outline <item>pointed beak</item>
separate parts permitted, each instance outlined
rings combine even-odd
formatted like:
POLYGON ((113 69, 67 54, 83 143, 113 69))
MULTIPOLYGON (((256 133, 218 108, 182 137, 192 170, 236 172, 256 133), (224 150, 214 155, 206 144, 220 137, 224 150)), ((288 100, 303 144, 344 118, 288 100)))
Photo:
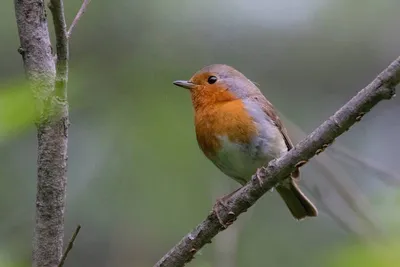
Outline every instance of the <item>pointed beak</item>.
POLYGON ((182 87, 186 89, 190 89, 194 88, 195 84, 191 82, 183 80, 176 80, 178 81, 174 81, 173 84, 177 86, 182 87))

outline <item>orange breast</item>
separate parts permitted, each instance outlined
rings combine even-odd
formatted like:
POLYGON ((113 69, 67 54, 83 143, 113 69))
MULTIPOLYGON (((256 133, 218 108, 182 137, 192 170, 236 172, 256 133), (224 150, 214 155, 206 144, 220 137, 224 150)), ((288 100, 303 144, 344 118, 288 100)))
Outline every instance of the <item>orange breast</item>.
POLYGON ((231 142, 240 143, 250 143, 252 139, 257 133, 257 129, 251 118, 245 109, 243 102, 239 99, 235 98, 229 92, 225 92, 206 99, 193 99, 197 96, 191 96, 195 107, 195 124, 197 140, 201 149, 209 159, 217 153, 221 147, 220 137, 227 137, 231 142), (225 101, 214 101, 218 99, 219 100, 223 99, 225 101), (203 103, 195 103, 200 101, 203 103))

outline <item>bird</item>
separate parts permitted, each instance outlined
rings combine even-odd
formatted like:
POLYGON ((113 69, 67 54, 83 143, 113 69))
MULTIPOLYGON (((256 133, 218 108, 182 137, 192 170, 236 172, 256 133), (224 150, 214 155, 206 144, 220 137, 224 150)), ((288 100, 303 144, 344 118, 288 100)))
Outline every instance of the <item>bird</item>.
MULTIPOLYGON (((270 161, 279 157, 293 148, 293 144, 275 108, 255 84, 239 71, 228 65, 222 64, 213 64, 202 68, 198 71, 188 80, 176 80, 172 84, 189 90, 194 111, 194 120, 196 137, 199 147, 207 158, 222 172, 243 186, 247 183, 256 172, 270 161)), ((298 185, 300 169, 296 168, 289 177, 275 187, 292 215, 297 220, 301 220, 307 217, 314 217, 318 216, 318 210, 301 190, 298 185)), ((236 191, 217 199, 223 202, 236 191)))

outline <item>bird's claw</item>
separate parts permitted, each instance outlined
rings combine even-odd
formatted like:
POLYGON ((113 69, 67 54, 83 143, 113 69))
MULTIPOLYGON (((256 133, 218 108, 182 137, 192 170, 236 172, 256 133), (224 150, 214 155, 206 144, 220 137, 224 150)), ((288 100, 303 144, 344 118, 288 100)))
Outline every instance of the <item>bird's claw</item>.
POLYGON ((262 187, 264 182, 263 181, 260 176, 261 172, 261 170, 262 169, 258 168, 255 175, 259 184, 260 187, 262 187))
POLYGON ((229 209, 228 208, 225 202, 220 198, 219 197, 216 201, 216 202, 213 207, 213 211, 215 214, 219 222, 223 228, 227 228, 228 225, 225 223, 223 221, 219 214, 220 213, 220 209, 219 206, 223 206, 225 209, 229 209))

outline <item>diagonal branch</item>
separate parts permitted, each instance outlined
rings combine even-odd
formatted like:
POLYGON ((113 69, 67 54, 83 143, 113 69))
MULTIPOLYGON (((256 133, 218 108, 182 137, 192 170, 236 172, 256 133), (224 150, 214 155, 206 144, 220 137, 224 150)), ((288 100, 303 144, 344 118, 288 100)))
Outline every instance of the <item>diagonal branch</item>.
POLYGON ((316 186, 312 187, 312 189, 306 186, 302 186, 307 189, 311 196, 313 196, 315 200, 317 200, 319 205, 328 216, 343 230, 350 234, 352 234, 359 238, 361 238, 361 237, 357 232, 352 229, 350 225, 343 220, 342 217, 333 212, 331 208, 326 204, 324 199, 318 187, 316 186))
POLYGON ((82 4, 72 23, 71 24, 69 29, 67 33, 67 37, 70 38, 71 35, 74 28, 77 24, 80 19, 86 10, 87 7, 90 2, 90 0, 83 0, 82 4))
MULTIPOLYGON (((352 161, 360 166, 376 175, 376 177, 384 183, 389 186, 393 186, 398 187, 400 186, 400 175, 395 172, 390 170, 379 164, 379 162, 363 157, 358 156, 350 150, 344 147, 340 147, 338 146, 333 149, 339 155, 333 155, 344 162, 349 163, 349 161, 352 161)), ((351 166, 354 167, 354 164, 351 166)))
POLYGON ((75 240, 80 231, 81 227, 82 226, 78 225, 75 230, 72 237, 71 238, 65 251, 61 259, 59 265, 58 263, 57 267, 62 267, 64 264, 67 257, 69 253, 73 247, 75 240))
MULTIPOLYGON (((357 122, 378 103, 383 100, 392 98, 395 93, 394 87, 400 82, 400 56, 375 79, 355 96, 332 116, 291 150, 281 157, 270 162, 267 167, 260 168, 258 175, 263 182, 261 187, 254 174, 252 179, 232 196, 227 202, 227 208, 219 207, 220 212, 219 216, 226 225, 233 223, 240 214, 244 212, 249 208, 263 195, 285 179, 294 170, 296 165, 302 165, 314 156, 320 153, 338 137, 346 131, 357 122)), ((155 267, 178 267, 183 266, 192 259, 198 250, 211 241, 220 231, 224 230, 215 213, 210 213, 207 218, 188 234, 155 264, 155 267)))

